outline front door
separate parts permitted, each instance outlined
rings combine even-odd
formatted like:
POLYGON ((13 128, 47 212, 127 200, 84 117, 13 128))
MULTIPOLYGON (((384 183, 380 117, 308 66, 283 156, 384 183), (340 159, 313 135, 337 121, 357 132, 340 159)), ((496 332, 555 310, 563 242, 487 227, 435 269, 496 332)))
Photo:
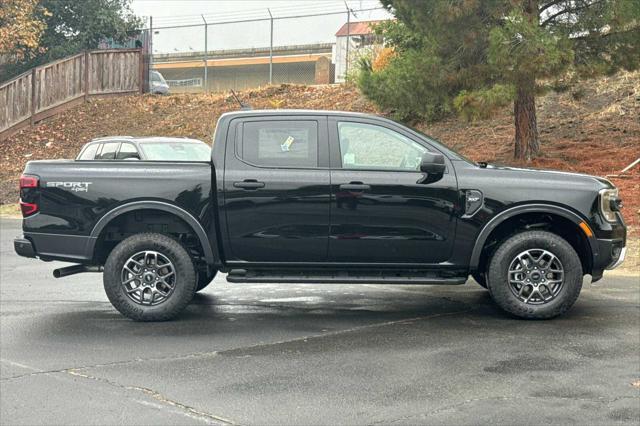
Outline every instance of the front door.
POLYGON ((433 264, 443 262, 451 257, 455 232, 455 209, 457 198, 457 182, 450 162, 442 179, 432 183, 422 183, 424 175, 419 170, 422 155, 427 151, 438 152, 424 142, 410 137, 399 129, 363 119, 330 118, 329 123, 332 155, 331 186, 332 199, 329 256, 331 261, 337 262, 433 264))
POLYGON ((227 143, 225 158, 224 192, 224 206, 227 230, 226 247, 230 262, 281 262, 286 263, 326 261, 328 244, 329 220, 329 182, 327 126, 325 116, 293 116, 287 117, 259 116, 233 120, 231 127, 234 131, 227 143))

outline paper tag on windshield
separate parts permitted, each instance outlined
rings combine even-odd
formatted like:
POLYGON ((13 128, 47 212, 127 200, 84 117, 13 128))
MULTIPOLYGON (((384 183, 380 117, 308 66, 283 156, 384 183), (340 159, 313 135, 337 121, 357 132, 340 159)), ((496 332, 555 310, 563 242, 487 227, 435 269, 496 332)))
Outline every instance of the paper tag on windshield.
POLYGON ((281 144, 281 149, 283 152, 287 152, 290 151, 290 148, 294 141, 294 137, 290 136, 281 144))

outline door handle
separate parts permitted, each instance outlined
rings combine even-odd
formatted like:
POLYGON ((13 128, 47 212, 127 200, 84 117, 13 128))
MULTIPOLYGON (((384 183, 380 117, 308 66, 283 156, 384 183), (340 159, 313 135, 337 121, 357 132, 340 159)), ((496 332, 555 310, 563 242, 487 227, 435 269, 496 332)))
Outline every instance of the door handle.
POLYGON ((254 190, 265 187, 265 183, 264 182, 260 182, 254 179, 245 179, 244 181, 240 182, 234 182, 233 185, 235 188, 239 188, 251 190, 254 190))
POLYGON ((370 189, 370 185, 362 183, 363 182, 351 182, 348 184, 342 184, 339 186, 340 190, 351 191, 363 191, 368 190, 370 189))

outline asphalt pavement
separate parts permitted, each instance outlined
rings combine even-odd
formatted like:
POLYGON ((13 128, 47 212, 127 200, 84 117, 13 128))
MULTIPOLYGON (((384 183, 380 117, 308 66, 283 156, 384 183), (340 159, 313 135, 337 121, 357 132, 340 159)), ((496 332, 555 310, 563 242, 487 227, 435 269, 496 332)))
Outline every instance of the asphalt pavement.
POLYGON ((121 316, 110 306, 102 287, 101 274, 82 274, 55 280, 50 273, 59 264, 21 258, 13 253, 12 239, 21 232, 19 220, 0 219, 0 424, 439 424, 638 424, 640 420, 640 277, 609 274, 595 285, 586 280, 579 300, 569 313, 551 321, 521 321, 498 310, 486 291, 471 280, 463 286, 230 284, 221 276, 194 300, 179 320, 162 323, 135 323, 121 316))

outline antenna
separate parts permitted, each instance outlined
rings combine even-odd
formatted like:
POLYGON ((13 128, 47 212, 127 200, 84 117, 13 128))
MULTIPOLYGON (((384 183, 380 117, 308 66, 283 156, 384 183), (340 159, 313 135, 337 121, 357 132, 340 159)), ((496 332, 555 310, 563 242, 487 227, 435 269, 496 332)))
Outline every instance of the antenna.
POLYGON ((240 106, 242 110, 250 110, 252 109, 250 105, 244 104, 238 97, 233 89, 230 89, 231 92, 233 96, 240 106))

